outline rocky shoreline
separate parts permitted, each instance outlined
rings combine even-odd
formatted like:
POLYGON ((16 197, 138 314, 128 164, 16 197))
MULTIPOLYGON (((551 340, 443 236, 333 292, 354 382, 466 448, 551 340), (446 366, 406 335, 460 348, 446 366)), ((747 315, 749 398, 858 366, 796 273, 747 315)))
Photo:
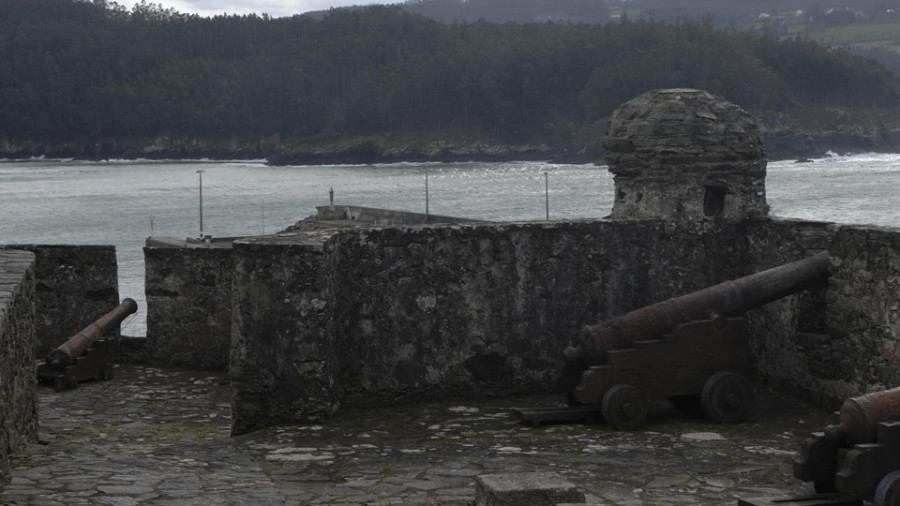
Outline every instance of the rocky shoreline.
POLYGON ((229 139, 190 139, 167 137, 150 139, 108 140, 97 142, 68 141, 64 142, 17 142, 0 140, 0 159, 30 159, 37 158, 91 160, 194 160, 199 159, 222 160, 266 160, 269 165, 309 165, 444 162, 462 162, 547 161, 553 163, 602 163, 605 152, 601 147, 576 149, 568 146, 554 146, 542 144, 511 144, 476 140, 419 140, 385 138, 373 136, 323 139, 261 139, 251 140, 229 139))
MULTIPOLYGON (((46 142, 42 141, 18 142, 0 139, 0 159, 26 159, 37 158, 95 160, 191 160, 198 159, 221 160, 266 160, 269 165, 304 165, 454 162, 476 161, 481 162, 532 161, 566 164, 604 163, 605 151, 600 140, 589 145, 511 144, 488 140, 456 139, 417 139, 405 137, 373 136, 369 137, 342 137, 307 139, 189 139, 177 137, 119 140, 46 142)), ((875 152, 893 153, 900 152, 900 129, 879 129, 853 132, 846 129, 814 132, 792 129, 770 129, 763 124, 763 137, 770 161, 792 159, 820 158, 831 153, 842 155, 875 152)))

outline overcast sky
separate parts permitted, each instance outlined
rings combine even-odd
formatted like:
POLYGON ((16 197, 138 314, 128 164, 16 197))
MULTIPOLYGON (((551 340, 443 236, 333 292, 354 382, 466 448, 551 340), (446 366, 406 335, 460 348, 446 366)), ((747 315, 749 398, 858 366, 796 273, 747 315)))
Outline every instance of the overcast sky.
MULTIPOLYGON (((398 3, 402 0, 389 0, 385 1, 371 0, 152 0, 151 3, 160 4, 165 8, 173 8, 180 13, 193 13, 203 16, 211 16, 221 14, 247 14, 252 13, 261 14, 266 13, 273 17, 289 16, 310 11, 322 10, 334 7, 380 3, 382 4, 398 3)), ((119 4, 129 9, 134 2, 119 0, 119 4)))

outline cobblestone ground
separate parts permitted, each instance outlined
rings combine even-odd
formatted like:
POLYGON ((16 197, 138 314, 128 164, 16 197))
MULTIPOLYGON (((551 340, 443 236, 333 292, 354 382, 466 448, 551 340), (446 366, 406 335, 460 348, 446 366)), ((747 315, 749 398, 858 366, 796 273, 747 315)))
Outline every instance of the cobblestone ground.
POLYGON ((529 428, 507 414, 510 407, 559 403, 552 397, 416 405, 393 408, 345 411, 327 423, 278 427, 235 438, 229 437, 228 385, 223 375, 127 366, 117 367, 115 380, 83 384, 71 391, 40 390, 40 442, 14 459, 12 481, 0 489, 1 505, 322 505, 470 505, 474 498, 474 479, 479 474, 554 471, 576 484, 595 505, 735 505, 737 497, 801 493, 805 487, 791 476, 790 458, 804 438, 828 421, 828 414, 780 396, 759 392, 757 422, 723 426, 706 421, 702 416, 661 406, 652 413, 642 431, 616 432, 605 425, 560 424, 529 428))

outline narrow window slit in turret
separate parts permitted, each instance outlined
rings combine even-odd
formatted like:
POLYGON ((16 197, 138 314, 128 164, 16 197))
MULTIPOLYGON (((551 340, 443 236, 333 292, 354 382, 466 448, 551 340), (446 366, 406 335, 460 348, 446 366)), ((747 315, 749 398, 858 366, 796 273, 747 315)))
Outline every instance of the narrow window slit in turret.
POLYGON ((725 207, 725 202, 727 190, 724 186, 705 186, 704 207, 704 216, 714 217, 723 216, 725 207))

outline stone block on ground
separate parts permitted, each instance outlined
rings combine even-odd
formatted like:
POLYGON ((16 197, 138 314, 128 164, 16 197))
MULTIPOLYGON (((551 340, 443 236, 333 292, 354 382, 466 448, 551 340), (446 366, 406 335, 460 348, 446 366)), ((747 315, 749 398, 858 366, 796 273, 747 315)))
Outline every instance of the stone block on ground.
POLYGON ((584 504, 585 500, 584 494, 576 489, 574 485, 556 473, 520 473, 516 474, 503 474, 483 475, 476 477, 476 506, 554 506, 561 503, 573 503, 584 504))

